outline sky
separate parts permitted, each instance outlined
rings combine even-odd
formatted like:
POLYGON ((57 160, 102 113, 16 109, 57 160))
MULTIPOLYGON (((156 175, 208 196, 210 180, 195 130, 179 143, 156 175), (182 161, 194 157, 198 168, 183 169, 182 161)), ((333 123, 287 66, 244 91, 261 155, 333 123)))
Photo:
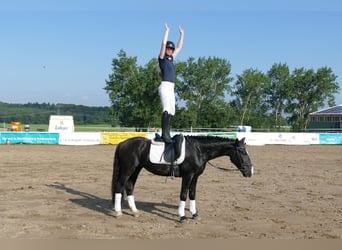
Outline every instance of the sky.
POLYGON ((170 1, 150 0, 127 0, 123 1, 107 0, 0 0, 0 101, 10 103, 61 103, 91 106, 110 106, 109 96, 104 89, 109 76, 112 72, 112 61, 122 48, 129 56, 137 57, 138 65, 143 66, 153 58, 158 56, 164 31, 165 21, 170 27, 169 40, 177 42, 179 36, 178 25, 182 26, 185 32, 183 48, 176 61, 185 61, 190 57, 217 57, 226 59, 230 62, 234 79, 245 70, 252 68, 266 73, 275 63, 286 63, 292 72, 295 68, 316 69, 329 66, 335 74, 341 89, 340 93, 335 95, 337 104, 342 104, 342 1, 338 0, 199 0, 174 0, 170 1))

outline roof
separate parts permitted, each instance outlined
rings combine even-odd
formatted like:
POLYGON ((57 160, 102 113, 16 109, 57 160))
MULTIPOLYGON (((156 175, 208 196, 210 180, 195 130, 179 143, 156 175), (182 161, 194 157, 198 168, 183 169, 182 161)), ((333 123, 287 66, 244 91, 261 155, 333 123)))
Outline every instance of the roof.
POLYGON ((326 115, 337 114, 341 114, 342 116, 342 104, 339 104, 339 105, 331 107, 324 109, 311 113, 309 114, 312 115, 326 115))

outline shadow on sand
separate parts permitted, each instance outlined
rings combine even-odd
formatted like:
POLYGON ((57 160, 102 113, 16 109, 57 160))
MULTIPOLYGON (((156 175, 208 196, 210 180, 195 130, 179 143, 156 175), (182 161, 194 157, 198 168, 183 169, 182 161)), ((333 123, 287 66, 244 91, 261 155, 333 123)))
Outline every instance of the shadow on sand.
MULTIPOLYGON (((56 182, 55 184, 46 185, 47 187, 65 191, 67 193, 77 196, 76 198, 68 199, 73 203, 83 207, 103 214, 107 216, 114 217, 112 201, 108 199, 104 199, 97 196, 68 187, 64 184, 56 182)), ((178 222, 178 218, 176 213, 178 208, 176 205, 172 205, 162 202, 163 203, 158 203, 144 202, 136 201, 136 205, 139 210, 155 215, 168 220, 178 222), (175 213, 169 212, 169 210, 175 211, 175 213)), ((125 200, 122 205, 124 214, 133 216, 133 213, 129 210, 128 205, 125 200)))

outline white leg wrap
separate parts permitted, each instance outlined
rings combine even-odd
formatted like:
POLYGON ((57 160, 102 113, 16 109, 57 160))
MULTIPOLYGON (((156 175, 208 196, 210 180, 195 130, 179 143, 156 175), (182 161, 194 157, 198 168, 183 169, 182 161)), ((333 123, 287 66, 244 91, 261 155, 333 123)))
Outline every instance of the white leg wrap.
POLYGON ((131 210, 133 211, 137 211, 137 209, 135 203, 134 197, 133 195, 129 195, 128 197, 127 195, 128 204, 131 210))
POLYGON ((185 215, 185 206, 186 202, 184 201, 180 201, 178 209, 178 213, 180 217, 186 216, 185 215))
POLYGON ((121 202, 122 194, 120 193, 115 193, 115 200, 114 209, 116 212, 120 212, 121 210, 121 202))
POLYGON ((197 213, 196 208, 196 204, 195 200, 190 200, 190 205, 189 209, 191 213, 192 214, 196 214, 197 213))

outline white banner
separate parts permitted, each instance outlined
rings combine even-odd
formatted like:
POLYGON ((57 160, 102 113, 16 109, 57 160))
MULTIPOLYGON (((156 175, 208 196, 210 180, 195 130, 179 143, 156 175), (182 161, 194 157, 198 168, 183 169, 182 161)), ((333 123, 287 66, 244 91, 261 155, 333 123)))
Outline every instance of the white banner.
POLYGON ((64 133, 60 133, 59 138, 59 144, 62 145, 96 145, 100 144, 100 132, 78 132, 76 133, 70 133, 72 134, 64 133))
POLYGON ((49 132, 66 133, 73 133, 74 131, 74 125, 73 116, 66 116, 52 115, 50 116, 49 127, 49 132))
POLYGON ((283 132, 275 133, 265 133, 259 132, 245 133, 237 133, 237 138, 240 139, 244 137, 247 139, 245 141, 247 145, 259 145, 272 144, 293 145, 304 145, 319 144, 319 134, 313 133, 281 133, 283 132))

